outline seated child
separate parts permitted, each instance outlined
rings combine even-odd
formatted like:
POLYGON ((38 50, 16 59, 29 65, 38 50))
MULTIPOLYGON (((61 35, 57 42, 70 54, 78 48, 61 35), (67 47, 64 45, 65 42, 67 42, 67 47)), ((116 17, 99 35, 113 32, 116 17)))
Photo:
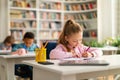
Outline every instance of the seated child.
MULTIPOLYGON (((27 52, 34 52, 37 47, 38 49, 38 47, 34 42, 34 34, 31 32, 26 32, 23 38, 23 43, 18 44, 13 47, 12 50, 13 52, 11 53, 21 55, 27 54, 27 52)), ((19 64, 15 65, 15 75, 21 75, 23 76, 28 75, 26 76, 31 78, 29 79, 32 80, 32 67, 24 64, 19 64)))
POLYGON ((97 49, 88 47, 83 45, 82 43, 83 35, 83 31, 81 26, 77 23, 72 20, 68 20, 65 24, 62 32, 58 40, 58 44, 55 49, 53 49, 50 53, 50 59, 59 59, 70 58, 74 57, 76 58, 87 57, 85 58, 90 57, 88 58, 93 57, 97 57, 102 55, 103 53, 102 51, 97 49))
POLYGON ((1 44, 0 42, 0 50, 10 50, 11 51, 12 50, 12 46, 15 40, 13 36, 7 36, 1 44))
POLYGON ((27 52, 34 52, 37 47, 38 49, 38 47, 34 42, 34 34, 31 32, 26 32, 23 38, 23 43, 21 43, 16 45, 12 48, 13 54, 17 54, 22 55, 27 54, 27 52))

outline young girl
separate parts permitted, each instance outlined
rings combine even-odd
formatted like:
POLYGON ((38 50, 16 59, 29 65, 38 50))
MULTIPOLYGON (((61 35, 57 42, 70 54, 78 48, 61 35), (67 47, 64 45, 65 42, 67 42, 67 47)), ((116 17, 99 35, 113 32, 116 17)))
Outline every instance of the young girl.
POLYGON ((10 50, 11 51, 12 50, 12 46, 15 40, 13 36, 7 36, 3 42, 1 43, 0 44, 0 50, 10 50))
POLYGON ((83 31, 81 26, 77 23, 72 20, 68 20, 65 24, 62 32, 59 38, 58 43, 58 44, 55 49, 53 49, 50 53, 50 58, 53 59, 61 59, 75 57, 79 58, 82 57, 87 57, 85 58, 90 57, 88 58, 93 57, 97 57, 102 55, 103 53, 102 51, 97 49, 88 47, 83 45, 82 43, 83 35, 83 31))

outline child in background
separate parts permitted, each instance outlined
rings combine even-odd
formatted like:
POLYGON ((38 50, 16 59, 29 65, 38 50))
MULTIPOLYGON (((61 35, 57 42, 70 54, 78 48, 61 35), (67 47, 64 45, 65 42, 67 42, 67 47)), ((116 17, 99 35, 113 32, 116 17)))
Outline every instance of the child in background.
MULTIPOLYGON (((11 53, 14 54, 22 55, 27 54, 27 52, 34 52, 37 47, 38 49, 38 47, 34 42, 34 34, 31 32, 26 32, 23 38, 23 43, 18 44, 13 47, 12 50, 12 51, 16 51, 11 53)), ((32 66, 30 66, 23 64, 19 64, 15 65, 15 75, 19 75, 20 73, 20 75, 30 77, 30 80, 32 80, 32 66)))
POLYGON ((1 43, 0 44, 0 50, 10 50, 11 51, 12 50, 12 46, 15 41, 14 37, 12 36, 7 36, 3 42, 1 43))
POLYGON ((58 44, 55 49, 53 49, 50 53, 50 58, 53 59, 60 59, 69 58, 76 57, 74 58, 79 58, 83 57, 88 58, 101 56, 103 53, 102 51, 97 49, 88 47, 83 45, 82 43, 83 35, 83 31, 81 26, 77 23, 72 20, 68 20, 65 24, 62 32, 59 38, 58 43, 58 44))
POLYGON ((23 38, 23 43, 18 44, 12 48, 13 54, 17 54, 22 55, 27 53, 28 52, 34 52, 37 47, 38 49, 38 47, 34 42, 34 34, 31 32, 26 32, 23 38), (15 51, 15 52, 14 53, 14 51, 15 51))

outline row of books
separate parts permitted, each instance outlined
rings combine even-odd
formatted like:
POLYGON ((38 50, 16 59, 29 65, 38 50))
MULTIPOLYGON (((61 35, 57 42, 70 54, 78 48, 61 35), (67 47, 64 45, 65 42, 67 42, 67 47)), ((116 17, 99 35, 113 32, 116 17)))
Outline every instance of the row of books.
POLYGON ((10 27, 13 28, 36 28, 36 24, 37 26, 36 21, 17 21, 15 22, 10 22, 10 27))
POLYGON ((39 5, 40 9, 50 9, 57 10, 61 10, 61 3, 59 2, 40 2, 40 7, 39 5))
POLYGON ((95 12, 89 12, 91 13, 87 13, 77 14, 65 14, 64 18, 65 20, 69 19, 80 20, 84 20, 93 19, 97 18, 97 13, 95 12))
POLYGON ((42 12, 40 13, 41 19, 53 19, 60 20, 61 18, 61 14, 60 13, 56 13, 46 12, 42 12))
POLYGON ((61 23, 59 22, 41 22, 40 27, 40 29, 61 29, 61 23))
POLYGON ((39 34, 41 37, 41 39, 58 39, 59 36, 61 32, 59 31, 55 31, 51 32, 43 31, 45 32, 40 31, 39 34))
POLYGON ((36 17, 36 12, 34 11, 27 11, 15 10, 11 10, 10 15, 11 18, 19 18, 17 19, 26 18, 31 18, 35 19, 36 17))
POLYGON ((92 30, 90 31, 84 31, 83 33, 83 37, 97 37, 97 31, 96 30, 92 30))
POLYGON ((90 0, 64 0, 67 1, 92 1, 90 0))
POLYGON ((16 7, 29 8, 35 8, 36 6, 36 1, 34 0, 11 0, 10 3, 11 8, 12 7, 16 7))
POLYGON ((23 37, 23 31, 21 30, 17 31, 13 30, 11 30, 11 35, 14 36, 15 40, 19 40, 22 41, 23 37))
MULTIPOLYGON (((14 36, 15 40, 20 41, 22 41, 23 37, 23 35, 28 31, 23 30, 11 30, 11 35, 14 36)), ((30 31, 28 32, 32 32, 35 36, 36 38, 36 32, 34 31, 30 31)))
POLYGON ((83 23, 79 23, 80 25, 83 29, 85 31, 97 30, 96 26, 97 26, 96 22, 85 22, 83 23))
POLYGON ((81 3, 73 4, 68 4, 64 5, 64 10, 71 11, 86 10, 88 10, 97 8, 96 2, 91 2, 89 3, 85 3, 79 4, 81 3))

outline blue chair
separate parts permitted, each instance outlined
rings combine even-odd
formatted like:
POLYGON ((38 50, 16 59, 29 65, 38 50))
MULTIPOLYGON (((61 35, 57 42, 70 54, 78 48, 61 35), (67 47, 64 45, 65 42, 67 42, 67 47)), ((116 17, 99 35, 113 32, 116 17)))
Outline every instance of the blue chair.
MULTIPOLYGON (((47 48, 46 53, 47 53, 46 56, 47 59, 50 59, 49 55, 51 50, 55 48, 57 44, 56 42, 48 42, 47 46, 45 47, 47 48)), ((44 42, 43 44, 45 44, 44 42)))

